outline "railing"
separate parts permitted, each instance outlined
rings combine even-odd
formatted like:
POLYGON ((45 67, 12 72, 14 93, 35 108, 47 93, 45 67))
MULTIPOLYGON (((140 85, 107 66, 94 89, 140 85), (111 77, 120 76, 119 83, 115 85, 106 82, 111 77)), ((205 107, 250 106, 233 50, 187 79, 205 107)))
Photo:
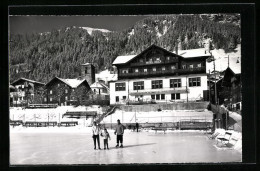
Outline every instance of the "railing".
POLYGON ((129 94, 131 95, 146 94, 158 94, 159 91, 161 94, 164 93, 189 93, 189 89, 185 86, 183 87, 176 87, 172 88, 168 87, 153 89, 146 88, 142 90, 137 90, 129 89, 129 94))
POLYGON ((142 77, 147 76, 156 76, 160 75, 159 76, 171 74, 172 75, 176 74, 174 75, 180 74, 178 75, 188 74, 205 73, 206 73, 206 67, 199 67, 201 68, 197 68, 181 69, 170 70, 158 71, 154 71, 142 72, 126 73, 119 73, 118 77, 120 78, 121 76, 121 78, 126 77, 137 77, 144 76, 142 77))
POLYGON ((178 59, 172 59, 172 60, 158 61, 149 61, 136 63, 132 63, 129 65, 134 66, 141 66, 146 65, 161 64, 166 64, 171 63, 178 62, 178 59))

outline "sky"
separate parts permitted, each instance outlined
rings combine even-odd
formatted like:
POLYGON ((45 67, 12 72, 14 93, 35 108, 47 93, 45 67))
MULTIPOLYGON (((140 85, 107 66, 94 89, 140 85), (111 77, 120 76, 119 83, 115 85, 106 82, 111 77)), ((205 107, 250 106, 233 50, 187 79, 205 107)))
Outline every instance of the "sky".
POLYGON ((20 34, 31 33, 35 32, 35 33, 52 31, 50 30, 54 29, 58 29, 62 27, 74 26, 85 27, 99 28, 106 29, 112 31, 116 31, 123 30, 132 26, 138 21, 144 18, 149 17, 147 16, 142 16, 138 15, 140 16, 9 16, 9 29, 11 34, 15 34, 19 33, 20 34))

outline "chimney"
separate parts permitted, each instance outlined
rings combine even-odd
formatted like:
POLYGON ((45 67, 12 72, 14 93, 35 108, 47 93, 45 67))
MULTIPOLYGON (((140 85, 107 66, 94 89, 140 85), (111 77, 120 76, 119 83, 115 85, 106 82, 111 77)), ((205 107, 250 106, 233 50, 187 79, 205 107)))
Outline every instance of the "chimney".
POLYGON ((175 45, 175 52, 178 56, 178 45, 175 45))

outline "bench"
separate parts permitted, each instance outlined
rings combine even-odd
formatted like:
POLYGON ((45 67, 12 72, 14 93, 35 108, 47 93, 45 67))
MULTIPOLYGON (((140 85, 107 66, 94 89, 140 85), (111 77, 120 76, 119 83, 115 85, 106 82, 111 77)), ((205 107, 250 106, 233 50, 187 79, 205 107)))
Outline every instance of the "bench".
POLYGON ((209 123, 205 122, 191 121, 181 121, 179 127, 180 130, 185 129, 201 129, 206 130, 210 128, 211 127, 209 123))
POLYGON ((165 130, 166 132, 167 128, 161 127, 155 127, 151 129, 155 131, 156 134, 157 132, 158 131, 163 131, 165 135, 165 130))
POLYGON ((232 135, 233 134, 229 132, 225 132, 225 135, 221 137, 218 137, 217 140, 217 145, 218 143, 219 142, 220 142, 224 145, 225 145, 229 142, 232 135))
POLYGON ((41 122, 31 121, 27 121, 27 123, 26 121, 24 125, 27 127, 29 126, 30 127, 42 127, 53 126, 53 127, 57 125, 57 122, 41 122))
POLYGON ((70 126, 74 126, 78 125, 78 121, 70 121, 66 122, 62 122, 58 125, 61 126, 66 126, 66 127, 70 126))
POLYGON ((10 120, 10 122, 9 122, 11 126, 16 126, 23 125, 23 121, 21 120, 10 120))

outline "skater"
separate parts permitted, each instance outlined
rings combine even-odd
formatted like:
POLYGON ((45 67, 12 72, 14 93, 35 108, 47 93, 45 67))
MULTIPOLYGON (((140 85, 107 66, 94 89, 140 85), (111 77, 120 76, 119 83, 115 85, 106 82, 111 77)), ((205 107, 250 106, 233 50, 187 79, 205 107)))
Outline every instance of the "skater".
POLYGON ((109 150, 108 143, 108 139, 111 140, 110 136, 106 128, 104 128, 104 129, 101 133, 102 138, 103 136, 104 146, 104 150, 107 149, 109 150))
POLYGON ((138 131, 139 125, 136 121, 136 127, 138 133, 138 131))
POLYGON ((92 136, 94 143, 94 148, 96 151, 96 140, 98 143, 98 149, 102 149, 100 147, 100 142, 99 138, 100 130, 99 126, 96 124, 96 121, 93 122, 92 132, 92 136))
POLYGON ((117 143, 116 147, 119 147, 119 141, 121 143, 120 147, 123 148, 123 140, 124 126, 121 124, 119 119, 117 120, 118 124, 117 123, 116 128, 114 134, 117 135, 117 143))

